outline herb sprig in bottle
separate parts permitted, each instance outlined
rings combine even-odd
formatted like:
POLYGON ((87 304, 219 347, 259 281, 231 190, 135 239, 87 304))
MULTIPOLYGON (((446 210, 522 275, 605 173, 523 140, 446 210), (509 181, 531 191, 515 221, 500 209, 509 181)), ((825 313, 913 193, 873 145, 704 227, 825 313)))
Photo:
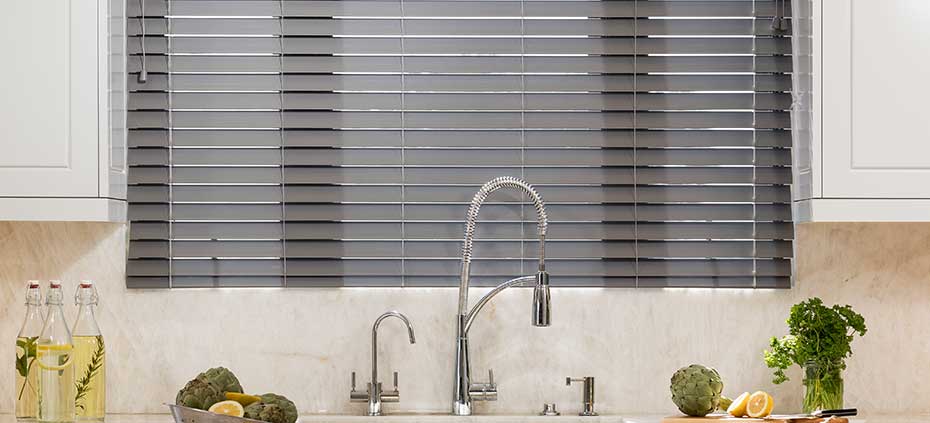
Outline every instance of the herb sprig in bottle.
POLYGON ((79 307, 78 316, 75 322, 73 333, 75 348, 75 412, 78 420, 92 420, 103 421, 105 416, 106 388, 105 346, 104 340, 96 320, 94 311, 98 303, 98 295, 96 289, 91 281, 82 281, 79 286, 75 295, 75 302, 79 307))

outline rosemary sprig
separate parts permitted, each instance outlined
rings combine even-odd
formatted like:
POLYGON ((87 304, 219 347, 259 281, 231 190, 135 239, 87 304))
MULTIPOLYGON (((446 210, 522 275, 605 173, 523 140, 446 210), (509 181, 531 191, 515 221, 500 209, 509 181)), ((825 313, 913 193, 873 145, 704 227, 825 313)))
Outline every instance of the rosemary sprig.
POLYGON ((17 339, 17 346, 23 349, 23 354, 17 356, 16 363, 17 372, 25 379, 19 393, 18 399, 22 399, 26 387, 29 385, 31 389, 35 389, 31 384, 28 376, 37 354, 37 337, 30 337, 26 338, 17 339))
POLYGON ((75 383, 76 387, 76 392, 75 403, 77 408, 84 410, 85 406, 81 402, 91 389, 90 385, 93 378, 97 376, 104 363, 104 357, 105 351, 103 337, 99 335, 96 336, 97 344, 97 348, 92 357, 90 362, 85 370, 84 375, 75 383))

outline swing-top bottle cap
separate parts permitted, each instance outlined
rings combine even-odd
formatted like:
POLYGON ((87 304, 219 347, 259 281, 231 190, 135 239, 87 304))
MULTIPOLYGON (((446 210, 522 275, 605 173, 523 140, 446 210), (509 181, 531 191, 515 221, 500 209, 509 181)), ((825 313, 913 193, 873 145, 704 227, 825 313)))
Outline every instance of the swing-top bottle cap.
POLYGON ((51 280, 49 283, 49 289, 46 295, 46 305, 61 305, 62 303, 63 297, 61 281, 57 280, 51 280))
POLYGON ((39 281, 35 280, 31 280, 27 282, 26 305, 33 305, 37 306, 41 304, 41 293, 40 288, 39 281))
POLYGON ((74 297, 76 305, 94 305, 98 304, 99 295, 92 281, 88 280, 82 280, 79 284, 74 297))

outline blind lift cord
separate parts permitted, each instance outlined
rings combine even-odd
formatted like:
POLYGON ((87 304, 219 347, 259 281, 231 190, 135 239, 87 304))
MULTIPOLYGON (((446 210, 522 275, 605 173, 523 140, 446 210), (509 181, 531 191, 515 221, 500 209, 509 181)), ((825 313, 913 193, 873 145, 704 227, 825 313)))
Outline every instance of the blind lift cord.
POLYGON ((140 39, 141 53, 141 68, 137 78, 139 84, 143 84, 147 82, 146 58, 145 41, 146 32, 145 25, 145 0, 139 0, 140 10, 140 23, 141 35, 140 39))

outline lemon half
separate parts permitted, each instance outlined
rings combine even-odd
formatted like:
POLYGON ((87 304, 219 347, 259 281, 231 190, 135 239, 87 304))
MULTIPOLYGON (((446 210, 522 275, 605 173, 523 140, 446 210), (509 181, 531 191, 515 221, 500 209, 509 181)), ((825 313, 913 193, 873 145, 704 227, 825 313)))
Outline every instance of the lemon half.
POLYGON ((767 393, 762 391, 759 391, 754 393, 750 396, 746 410, 748 415, 753 418, 762 418, 770 415, 774 407, 774 400, 772 396, 767 393))
POLYGON ((226 400, 214 404, 207 410, 212 413, 239 417, 244 417, 244 407, 239 402, 232 400, 226 400))
POLYGON ((734 417, 742 417, 746 415, 746 411, 750 396, 750 392, 744 392, 737 397, 731 404, 727 409, 727 413, 734 417))

